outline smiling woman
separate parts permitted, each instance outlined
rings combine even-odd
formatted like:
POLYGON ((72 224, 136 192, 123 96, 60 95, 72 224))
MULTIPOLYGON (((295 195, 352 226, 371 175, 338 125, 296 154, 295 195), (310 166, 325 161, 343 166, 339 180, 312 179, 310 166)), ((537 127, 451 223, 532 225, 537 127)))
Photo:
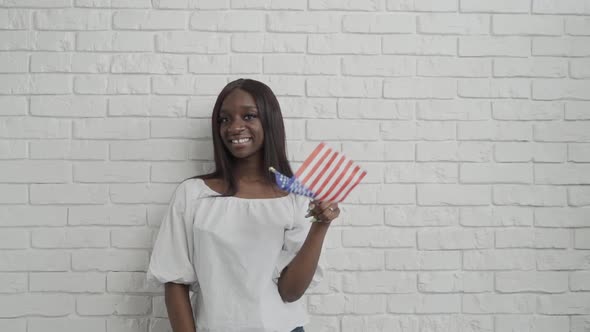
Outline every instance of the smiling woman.
POLYGON ((212 113, 212 131, 216 171, 186 180, 178 186, 161 227, 154 247, 147 276, 165 284, 165 300, 173 331, 255 331, 302 331, 308 320, 303 302, 300 298, 311 284, 317 283, 322 276, 322 270, 318 265, 324 239, 331 221, 340 215, 337 204, 317 201, 309 205, 307 198, 282 191, 274 181, 274 175, 267 171, 271 166, 288 176, 294 175, 286 156, 286 141, 283 120, 279 104, 271 89, 260 81, 242 79, 229 83, 219 94, 212 113), (306 217, 306 212, 324 222, 310 224, 306 217), (189 288, 195 293, 194 299, 189 299, 189 288))

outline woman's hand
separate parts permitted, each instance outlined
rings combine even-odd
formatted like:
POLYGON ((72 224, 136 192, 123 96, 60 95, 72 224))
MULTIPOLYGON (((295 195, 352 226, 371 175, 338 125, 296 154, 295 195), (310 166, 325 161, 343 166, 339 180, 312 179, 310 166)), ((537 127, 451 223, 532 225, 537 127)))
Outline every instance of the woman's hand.
POLYGON ((313 216, 315 220, 313 221, 320 221, 326 223, 330 223, 339 216, 340 210, 337 203, 329 202, 318 201, 314 200, 309 205, 307 217, 313 216))

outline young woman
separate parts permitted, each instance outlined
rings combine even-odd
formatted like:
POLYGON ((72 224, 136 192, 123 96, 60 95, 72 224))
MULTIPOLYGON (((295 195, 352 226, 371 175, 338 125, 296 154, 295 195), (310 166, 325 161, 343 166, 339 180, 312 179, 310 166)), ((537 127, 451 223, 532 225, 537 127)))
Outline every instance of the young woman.
POLYGON ((186 180, 179 185, 174 194, 155 243, 147 276, 165 284, 165 301, 173 332, 275 332, 304 331, 302 326, 308 322, 303 302, 299 300, 309 286, 321 278, 322 272, 318 264, 323 242, 331 221, 338 217, 340 211, 337 204, 317 201, 311 202, 306 198, 281 191, 274 182, 274 175, 268 171, 270 166, 290 177, 293 173, 286 156, 284 124, 278 101, 268 86, 255 80, 239 79, 228 84, 220 93, 213 109, 212 123, 215 169, 213 173, 186 180), (189 288, 195 293, 195 301, 189 300, 189 288), (320 222, 310 223, 308 216, 312 216, 320 222))

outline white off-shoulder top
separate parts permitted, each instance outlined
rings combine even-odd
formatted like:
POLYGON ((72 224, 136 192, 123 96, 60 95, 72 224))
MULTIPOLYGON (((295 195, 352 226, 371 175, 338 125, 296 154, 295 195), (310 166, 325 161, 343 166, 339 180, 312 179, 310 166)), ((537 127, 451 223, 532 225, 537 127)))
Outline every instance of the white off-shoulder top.
MULTIPOLYGON (((194 293, 191 300, 198 332, 268 332, 273 331, 288 332, 309 322, 302 299, 291 303, 284 303, 278 292, 277 281, 283 268, 289 264, 301 247, 309 231, 310 223, 305 217, 308 204, 307 198, 292 194, 277 198, 247 199, 235 197, 211 197, 219 194, 211 189, 200 179, 189 179, 181 183, 176 189, 160 228, 153 249, 147 275, 149 279, 164 283, 171 282, 190 285, 194 293)), ((318 283, 322 276, 322 269, 318 265, 312 284, 318 283)))

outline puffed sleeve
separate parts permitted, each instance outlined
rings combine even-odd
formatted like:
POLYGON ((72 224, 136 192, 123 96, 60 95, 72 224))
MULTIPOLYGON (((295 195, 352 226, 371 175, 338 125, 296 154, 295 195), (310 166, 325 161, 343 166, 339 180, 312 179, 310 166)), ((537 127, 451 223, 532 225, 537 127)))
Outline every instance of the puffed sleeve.
MULTIPOLYGON (((299 251, 303 244, 308 234, 311 227, 311 223, 309 218, 305 218, 309 202, 308 198, 301 196, 294 196, 294 221, 291 228, 284 230, 284 237, 283 246, 275 267, 273 274, 273 281, 277 283, 282 271, 293 259, 299 251)), ((309 287, 312 287, 321 281, 323 277, 323 260, 321 256, 312 280, 309 287)))
POLYGON ((147 274, 148 280, 163 283, 170 282, 182 284, 193 284, 197 282, 197 276, 193 264, 193 242, 192 219, 187 208, 187 180, 177 187, 172 197, 165 216, 160 227, 153 249, 147 274))

